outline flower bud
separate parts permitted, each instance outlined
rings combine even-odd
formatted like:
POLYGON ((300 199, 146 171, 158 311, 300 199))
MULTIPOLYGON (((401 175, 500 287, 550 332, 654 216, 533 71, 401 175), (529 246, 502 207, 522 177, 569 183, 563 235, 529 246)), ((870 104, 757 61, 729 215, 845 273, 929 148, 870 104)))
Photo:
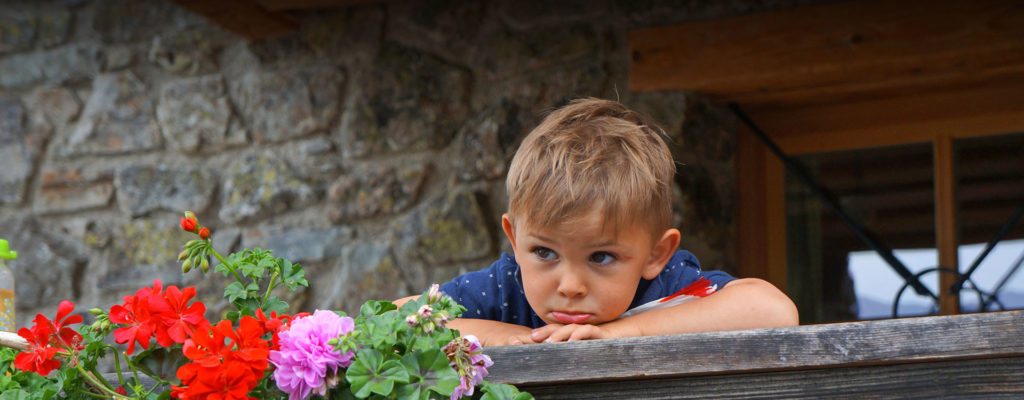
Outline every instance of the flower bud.
POLYGON ((205 240, 209 238, 211 233, 209 228, 205 227, 203 227, 199 229, 198 234, 201 239, 205 240))
POLYGON ((208 259, 204 257, 201 261, 200 263, 200 267, 203 272, 204 273, 208 272, 209 268, 209 261, 208 259))
POLYGON ((406 319, 406 323, 411 327, 415 327, 417 325, 418 321, 416 314, 410 314, 406 319))
POLYGON ((195 232, 196 228, 197 228, 198 224, 197 220, 195 218, 183 217, 180 222, 182 229, 188 232, 195 232))
POLYGON ((182 273, 188 273, 192 268, 192 259, 186 259, 182 264, 182 273))
POLYGON ((429 289, 428 294, 428 303, 435 303, 441 299, 441 295, 438 284, 432 284, 429 289))
POLYGON ((426 319, 430 318, 433 313, 433 309, 428 305, 424 305, 419 308, 417 314, 419 314, 422 318, 426 319))
POLYGON ((104 314, 104 311, 101 309, 97 308, 93 308, 88 310, 89 313, 94 316, 99 316, 104 314))
POLYGON ((188 250, 183 250, 178 256, 178 261, 182 261, 188 258, 189 252, 188 250))

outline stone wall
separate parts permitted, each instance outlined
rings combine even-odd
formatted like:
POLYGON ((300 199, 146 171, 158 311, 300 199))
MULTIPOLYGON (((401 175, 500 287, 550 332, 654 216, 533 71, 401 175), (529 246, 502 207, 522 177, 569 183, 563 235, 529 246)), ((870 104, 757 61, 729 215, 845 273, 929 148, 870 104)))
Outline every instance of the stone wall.
POLYGON ((293 35, 250 43, 168 2, 132 0, 21 1, 0 2, 0 235, 22 254, 16 262, 20 324, 41 310, 51 315, 61 297, 73 299, 84 309, 111 304, 157 277, 170 284, 198 285, 213 310, 221 307, 218 276, 182 275, 174 259, 187 237, 176 225, 182 210, 193 210, 214 232, 215 243, 223 251, 251 245, 268 248, 307 267, 313 286, 292 300, 297 307, 351 310, 367 298, 393 298, 412 293, 466 270, 483 267, 506 247, 498 220, 506 205, 502 176, 519 141, 548 110, 580 95, 616 98, 655 117, 673 138, 680 171, 676 222, 684 231, 683 246, 693 250, 709 268, 734 269, 734 120, 723 110, 687 93, 638 94, 627 91, 627 29, 778 7, 777 2, 724 2, 614 1, 400 1, 295 15, 301 26, 293 35))

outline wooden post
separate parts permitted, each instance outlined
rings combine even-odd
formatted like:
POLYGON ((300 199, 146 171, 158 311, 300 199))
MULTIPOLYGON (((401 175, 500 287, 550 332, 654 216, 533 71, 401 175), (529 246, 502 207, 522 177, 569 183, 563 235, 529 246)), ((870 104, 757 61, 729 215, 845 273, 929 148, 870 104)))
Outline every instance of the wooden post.
POLYGON ((939 302, 941 314, 954 314, 959 313, 959 293, 950 293, 950 289, 957 280, 959 275, 958 253, 959 237, 958 232, 956 188, 957 184, 955 144, 952 136, 938 136, 933 142, 934 166, 935 219, 936 245, 938 256, 938 265, 943 268, 952 268, 952 270, 941 269, 939 276, 939 302))

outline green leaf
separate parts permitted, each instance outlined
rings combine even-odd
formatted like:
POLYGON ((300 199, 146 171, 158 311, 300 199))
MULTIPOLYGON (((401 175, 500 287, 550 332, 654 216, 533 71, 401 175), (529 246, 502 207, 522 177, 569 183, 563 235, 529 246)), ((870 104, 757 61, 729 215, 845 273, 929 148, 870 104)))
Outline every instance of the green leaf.
POLYGON ((480 400, 534 400, 533 396, 528 393, 520 392, 516 387, 506 384, 500 384, 490 383, 485 381, 482 385, 482 390, 484 393, 480 400))
POLYGON ((237 266, 239 271, 243 276, 249 277, 254 279, 258 279, 262 277, 264 270, 260 266, 250 263, 243 263, 237 266))
POLYGON ((369 300, 360 307, 360 314, 365 317, 370 317, 383 314, 385 312, 398 309, 393 302, 388 301, 376 300, 369 300))
POLYGON ((370 383, 376 376, 383 360, 383 356, 379 351, 371 349, 365 349, 358 351, 353 362, 346 371, 346 379, 351 386, 353 394, 358 398, 367 398, 371 393, 370 383))
POLYGON ((262 308, 264 312, 268 314, 273 311, 280 313, 287 313, 289 310, 289 306, 286 302, 275 296, 271 296, 262 308))
POLYGON ((356 353, 355 360, 346 373, 346 379, 351 386, 356 397, 365 398, 375 393, 382 396, 389 396, 393 390, 396 383, 409 383, 409 374, 398 360, 389 360, 385 361, 382 353, 373 349, 363 349, 356 353))
POLYGON ((307 287, 309 286, 307 279, 305 277, 305 270, 298 264, 292 264, 289 260, 279 259, 281 266, 283 282, 288 286, 289 290, 294 291, 300 286, 307 287))
POLYGON ((27 400, 31 399, 30 395, 24 390, 19 389, 15 391, 6 390, 0 396, 0 400, 27 400))
POLYGON ((245 287, 243 287, 241 283, 236 281, 231 283, 225 287, 224 292, 224 297, 228 299, 230 302, 234 303, 236 300, 248 298, 248 292, 245 287))
POLYGON ((398 392, 399 398, 415 398, 426 399, 430 397, 430 391, 446 396, 450 396, 455 387, 459 385, 459 376, 450 366, 446 355, 436 348, 425 351, 418 351, 406 354, 402 357, 401 362, 410 376, 409 384, 401 386, 398 392))

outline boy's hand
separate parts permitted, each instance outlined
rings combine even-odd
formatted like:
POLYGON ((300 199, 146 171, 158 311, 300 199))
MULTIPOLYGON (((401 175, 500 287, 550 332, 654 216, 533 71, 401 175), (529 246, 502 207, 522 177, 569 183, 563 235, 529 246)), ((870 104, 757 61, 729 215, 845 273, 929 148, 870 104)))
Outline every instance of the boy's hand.
POLYGON ((603 325, 575 324, 564 325, 560 324, 550 324, 540 328, 534 329, 530 337, 535 343, 548 342, 559 342, 580 340, 603 339, 609 339, 624 336, 615 330, 603 325))

